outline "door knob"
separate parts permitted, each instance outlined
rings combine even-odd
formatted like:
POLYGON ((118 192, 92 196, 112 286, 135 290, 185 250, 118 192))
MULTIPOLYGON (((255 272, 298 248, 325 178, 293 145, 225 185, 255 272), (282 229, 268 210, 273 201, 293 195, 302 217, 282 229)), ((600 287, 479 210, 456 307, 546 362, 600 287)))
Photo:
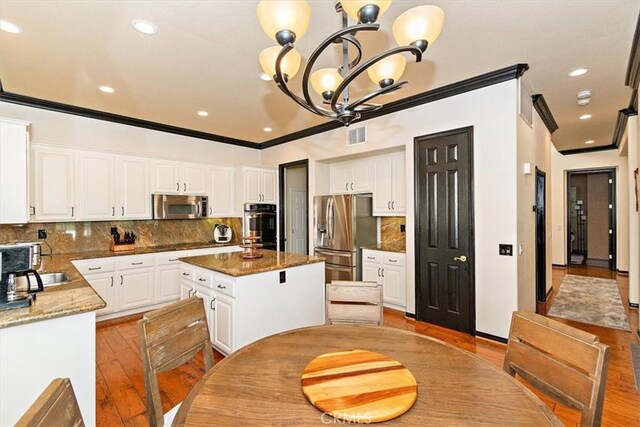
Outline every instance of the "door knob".
POLYGON ((460 255, 462 256, 457 256, 453 258, 455 262, 456 261, 465 262, 467 261, 467 257, 464 255, 460 255))

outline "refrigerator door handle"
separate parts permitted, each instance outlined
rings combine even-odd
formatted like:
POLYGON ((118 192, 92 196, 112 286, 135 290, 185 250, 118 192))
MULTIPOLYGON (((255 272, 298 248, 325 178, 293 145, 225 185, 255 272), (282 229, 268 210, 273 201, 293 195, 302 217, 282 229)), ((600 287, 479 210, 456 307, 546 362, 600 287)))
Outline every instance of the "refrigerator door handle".
POLYGON ((354 256, 352 252, 339 252, 328 250, 324 250, 319 248, 315 248, 315 252, 321 255, 335 256, 340 257, 351 258, 354 256))

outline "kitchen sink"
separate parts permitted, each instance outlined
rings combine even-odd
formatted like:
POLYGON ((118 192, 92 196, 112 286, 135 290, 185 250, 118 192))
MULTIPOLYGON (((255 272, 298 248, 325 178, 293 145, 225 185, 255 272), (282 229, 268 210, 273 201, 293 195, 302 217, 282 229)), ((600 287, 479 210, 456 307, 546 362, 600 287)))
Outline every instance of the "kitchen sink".
MULTIPOLYGON (((44 287, 54 286, 62 284, 67 282, 71 279, 69 277, 66 273, 60 272, 53 272, 51 273, 46 273, 40 274, 44 287)), ((27 281, 24 276, 19 276, 16 284, 18 288, 26 288, 27 281)), ((31 282, 31 287, 34 288, 36 287, 35 279, 32 274, 30 277, 31 282)))

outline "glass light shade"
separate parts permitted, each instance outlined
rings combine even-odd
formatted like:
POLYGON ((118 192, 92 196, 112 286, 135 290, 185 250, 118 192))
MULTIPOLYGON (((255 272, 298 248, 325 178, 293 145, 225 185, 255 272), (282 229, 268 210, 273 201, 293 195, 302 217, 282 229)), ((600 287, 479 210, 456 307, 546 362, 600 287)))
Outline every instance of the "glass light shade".
POLYGON ((323 68, 325 69, 320 69, 312 73, 310 77, 310 82, 313 90, 319 95, 323 95, 324 92, 333 92, 343 80, 343 78, 336 68, 323 68))
MULTIPOLYGON (((277 58, 282 48, 279 46, 274 46, 263 49, 259 56, 259 61, 262 68, 265 73, 270 76, 274 76, 276 74, 275 67, 277 58)), ((281 66, 281 70, 290 79, 295 76, 300 66, 301 60, 300 54, 294 49, 291 49, 283 59, 281 66)))
POLYGON ((418 40, 426 40, 430 45, 434 43, 441 33, 444 21, 444 12, 441 8, 431 5, 425 5, 413 8, 400 15, 395 21, 392 27, 392 32, 397 43, 401 46, 406 46, 418 40))
POLYGON ((271 39, 276 40, 276 34, 281 30, 288 30, 294 32, 298 41, 304 35, 309 25, 311 14, 311 10, 310 6, 306 0, 262 0, 258 3, 257 10, 257 14, 260 25, 265 32, 271 39))
POLYGON ((379 7, 379 11, 378 16, 379 17, 388 9, 392 1, 393 0, 341 0, 340 2, 345 12, 354 20, 358 21, 358 13, 361 8, 367 5, 375 5, 379 7))
POLYGON ((397 54, 385 58, 379 61, 368 68, 367 72, 371 80, 376 84, 380 84, 381 81, 390 79, 396 82, 398 81, 404 72, 407 61, 405 57, 399 54, 397 54))

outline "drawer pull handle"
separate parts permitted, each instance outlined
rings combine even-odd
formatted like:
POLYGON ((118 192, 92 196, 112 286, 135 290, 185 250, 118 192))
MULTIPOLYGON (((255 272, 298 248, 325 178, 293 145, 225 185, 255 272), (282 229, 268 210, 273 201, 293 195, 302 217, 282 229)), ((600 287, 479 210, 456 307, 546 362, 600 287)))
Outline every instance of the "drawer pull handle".
POLYGON ((398 261, 394 259, 389 259, 389 263, 390 262, 394 263, 398 261))
POLYGON ((381 273, 380 272, 381 268, 378 268, 378 277, 381 277, 381 273))
POLYGON ((191 297, 192 291, 192 289, 189 289, 188 292, 189 297, 191 297))
POLYGON ((200 278, 197 279, 202 282, 206 282, 206 279, 200 278))
POLYGON ((87 269, 90 271, 94 271, 99 270, 102 268, 100 267, 91 267, 87 269))
POLYGON ((226 289, 226 287, 227 286, 223 285, 218 284, 217 287, 221 289, 226 289))
POLYGON ((178 260, 177 258, 176 258, 174 259, 170 259, 167 261, 174 262, 178 260))
POLYGON ((143 264, 143 262, 132 262, 131 265, 139 265, 143 264))
POLYGON ((189 273, 185 272, 183 272, 182 275, 185 276, 189 276, 189 273))
POLYGON ((215 299, 212 299, 210 303, 210 307, 213 311, 214 309, 215 311, 214 304, 215 299))
POLYGON ((376 258, 374 257, 367 256, 367 259, 373 260, 376 258))

